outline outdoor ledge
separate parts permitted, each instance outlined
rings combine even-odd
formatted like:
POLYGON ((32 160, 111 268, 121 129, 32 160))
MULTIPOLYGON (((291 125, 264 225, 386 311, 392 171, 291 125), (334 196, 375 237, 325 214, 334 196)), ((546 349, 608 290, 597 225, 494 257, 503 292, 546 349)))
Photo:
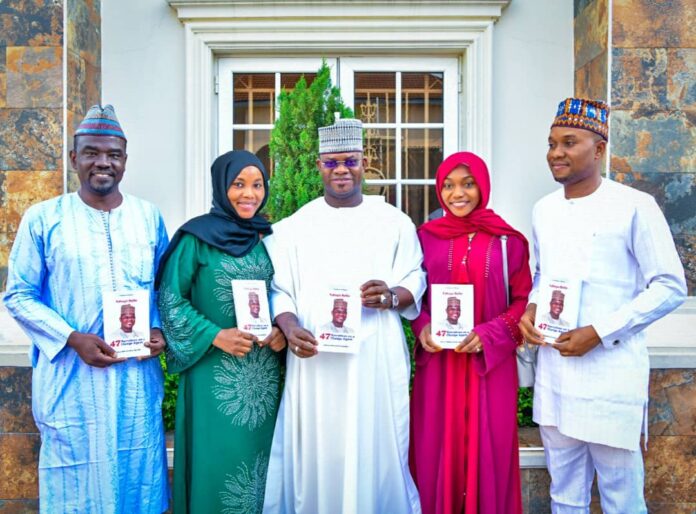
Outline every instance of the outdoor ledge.
POLYGON ((7 311, 2 300, 4 296, 4 292, 0 292, 0 366, 29 367, 31 364, 29 356, 30 342, 29 338, 11 317, 7 311))
MULTIPOLYGON (((519 452, 520 458, 520 467, 523 469, 546 469, 546 464, 544 450, 542 446, 538 428, 536 427, 524 427, 519 429, 519 440, 520 448, 519 452)), ((174 431, 166 433, 166 439, 167 447, 166 451, 168 468, 173 470, 174 460, 174 431)))
POLYGON ((521 469, 546 469, 546 464, 545 456, 538 427, 521 427, 518 432, 520 465, 521 469))
MULTIPOLYGON (((546 461, 543 447, 529 447, 525 448, 519 448, 520 469, 546 469, 546 461)), ((174 462, 174 447, 168 447, 166 451, 168 468, 173 470, 174 462)))

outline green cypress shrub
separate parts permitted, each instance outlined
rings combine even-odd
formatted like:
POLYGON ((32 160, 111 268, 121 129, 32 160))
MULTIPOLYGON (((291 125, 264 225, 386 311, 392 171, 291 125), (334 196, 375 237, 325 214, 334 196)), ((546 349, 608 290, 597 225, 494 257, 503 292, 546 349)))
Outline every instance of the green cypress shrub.
POLYGON ((278 221, 292 214, 305 204, 323 194, 323 184, 315 163, 318 155, 318 128, 333 124, 335 119, 334 113, 340 113, 341 118, 353 118, 353 113, 344 103, 337 87, 332 86, 329 66, 324 61, 312 83, 308 86, 304 76, 298 82, 292 91, 282 91, 279 97, 280 114, 271 133, 270 142, 270 153, 274 163, 274 171, 270 187, 270 196, 266 211, 272 221, 278 221))

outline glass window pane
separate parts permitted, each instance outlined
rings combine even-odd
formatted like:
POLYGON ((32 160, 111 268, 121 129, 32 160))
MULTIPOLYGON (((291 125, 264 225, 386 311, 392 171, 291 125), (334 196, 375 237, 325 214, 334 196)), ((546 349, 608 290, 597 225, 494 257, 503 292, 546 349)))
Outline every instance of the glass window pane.
POLYGON ((253 74, 235 73, 233 77, 234 82, 233 89, 233 124, 274 124, 275 79, 274 74, 253 74))
POLYGON ((395 136, 395 129, 366 129, 364 139, 364 155, 367 160, 366 171, 366 179, 395 179, 396 165, 395 136))
POLYGON ((297 82, 303 75, 308 86, 310 86, 316 77, 316 73, 281 73, 281 90, 293 90, 297 82))
POLYGON ((270 159, 269 147, 270 135, 271 130, 234 130, 233 147, 236 150, 246 150, 252 152, 260 159, 270 174, 272 170, 270 159))
POLYGON ((407 123, 443 123, 443 73, 426 73, 402 73, 402 93, 402 122, 407 123))
POLYGON ((354 94, 355 102, 355 115, 365 123, 394 123, 396 119, 395 105, 396 73, 377 73, 359 72, 354 74, 355 88, 354 94))
POLYGON ((436 195, 434 185, 408 185, 403 186, 402 205, 402 209, 406 214, 410 216, 416 226, 419 226, 427 220, 429 215, 440 208, 436 195))
POLYGON ((401 175, 402 179, 434 179, 436 174, 437 168, 443 159, 443 129, 402 129, 402 166, 401 175))

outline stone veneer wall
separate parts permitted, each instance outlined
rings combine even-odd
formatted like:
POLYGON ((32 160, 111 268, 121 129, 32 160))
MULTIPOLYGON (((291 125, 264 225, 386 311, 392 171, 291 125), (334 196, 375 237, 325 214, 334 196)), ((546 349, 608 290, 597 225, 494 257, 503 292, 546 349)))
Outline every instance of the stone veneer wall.
POLYGON ((582 97, 607 101, 608 31, 608 0, 575 0, 574 9, 574 47, 575 95, 582 97))
MULTIPOLYGON (((696 32, 696 3, 692 0, 672 0, 668 2, 649 0, 613 0, 611 38, 611 92, 610 175, 613 179, 652 194, 663 210, 685 268, 690 296, 696 294, 696 32)), ((648 452, 645 457, 646 477, 646 493, 651 513, 696 513, 696 370, 692 369, 653 370, 651 377, 651 396, 648 452)), ((681 336, 696 340, 692 333, 681 336)))
POLYGON ((38 485, 37 466, 40 444, 40 437, 33 420, 31 408, 31 367, 0 367, 0 514, 29 513, 38 512, 38 485))
POLYGON ((696 294, 696 29, 696 3, 692 0, 672 0, 666 3, 647 0, 614 0, 612 32, 612 83, 611 170, 612 178, 652 194, 661 206, 674 235, 676 244, 685 267, 690 294, 696 294))
MULTIPOLYGON (((73 143, 70 139, 66 148, 63 143, 63 128, 70 134, 89 106, 100 101, 101 89, 101 31, 100 0, 0 0, 0 292, 5 291, 9 253, 22 216, 30 205, 63 194, 66 177, 69 191, 76 190, 73 174, 64 168, 64 158, 73 143), (64 26, 64 9, 67 9, 67 26, 64 26), (64 67, 64 49, 68 64, 64 67)), ((31 367, 0 367, 0 513, 38 512, 38 485, 36 464, 38 460, 39 438, 31 413, 31 367)), ((4 334, 0 334, 0 343, 15 344, 19 341, 5 341, 4 334)), ((0 331, 4 321, 0 316, 0 331)))
POLYGON ((100 101, 101 89, 101 33, 100 0, 7 0, 0 3, 0 291, 5 290, 8 257, 21 217, 28 207, 38 202, 61 194, 64 190, 64 176, 67 172, 68 191, 76 190, 77 182, 72 171, 63 169, 63 157, 73 143, 68 140, 68 148, 63 147, 64 108, 67 113, 67 132, 71 134, 89 106, 100 101), (63 45, 67 43, 67 98, 63 92, 63 45), (64 25, 63 6, 67 6, 67 29, 64 25))
MULTIPOLYGON (((67 104, 67 117, 68 149, 72 149, 72 135, 83 118, 90 106, 101 103, 101 0, 67 0, 68 11, 67 24, 67 73, 68 79, 67 104)), ((67 172, 67 192, 76 191, 80 185, 75 172, 70 168, 67 172)))
POLYGON ((62 2, 46 0, 10 0, 0 3, 0 291, 5 289, 8 255, 23 212, 33 203, 61 194, 63 185, 62 136, 63 115, 62 48, 64 40, 62 2))

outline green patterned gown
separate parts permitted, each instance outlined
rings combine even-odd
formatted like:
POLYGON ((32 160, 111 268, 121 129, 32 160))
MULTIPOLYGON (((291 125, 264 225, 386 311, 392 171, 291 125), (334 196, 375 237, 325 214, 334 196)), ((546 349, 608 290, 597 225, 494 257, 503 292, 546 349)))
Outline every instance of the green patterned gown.
POLYGON ((176 418, 174 481, 173 493, 175 514, 215 513, 232 514, 261 513, 269 453, 279 401, 279 357, 268 347, 256 347, 243 358, 232 357, 211 345, 220 328, 236 327, 231 279, 248 279, 265 280, 268 287, 273 274, 273 267, 263 244, 257 244, 251 253, 241 258, 236 258, 208 245, 192 235, 186 233, 167 261, 161 281, 159 303, 164 333, 168 342, 167 359, 170 372, 180 373, 176 418))

